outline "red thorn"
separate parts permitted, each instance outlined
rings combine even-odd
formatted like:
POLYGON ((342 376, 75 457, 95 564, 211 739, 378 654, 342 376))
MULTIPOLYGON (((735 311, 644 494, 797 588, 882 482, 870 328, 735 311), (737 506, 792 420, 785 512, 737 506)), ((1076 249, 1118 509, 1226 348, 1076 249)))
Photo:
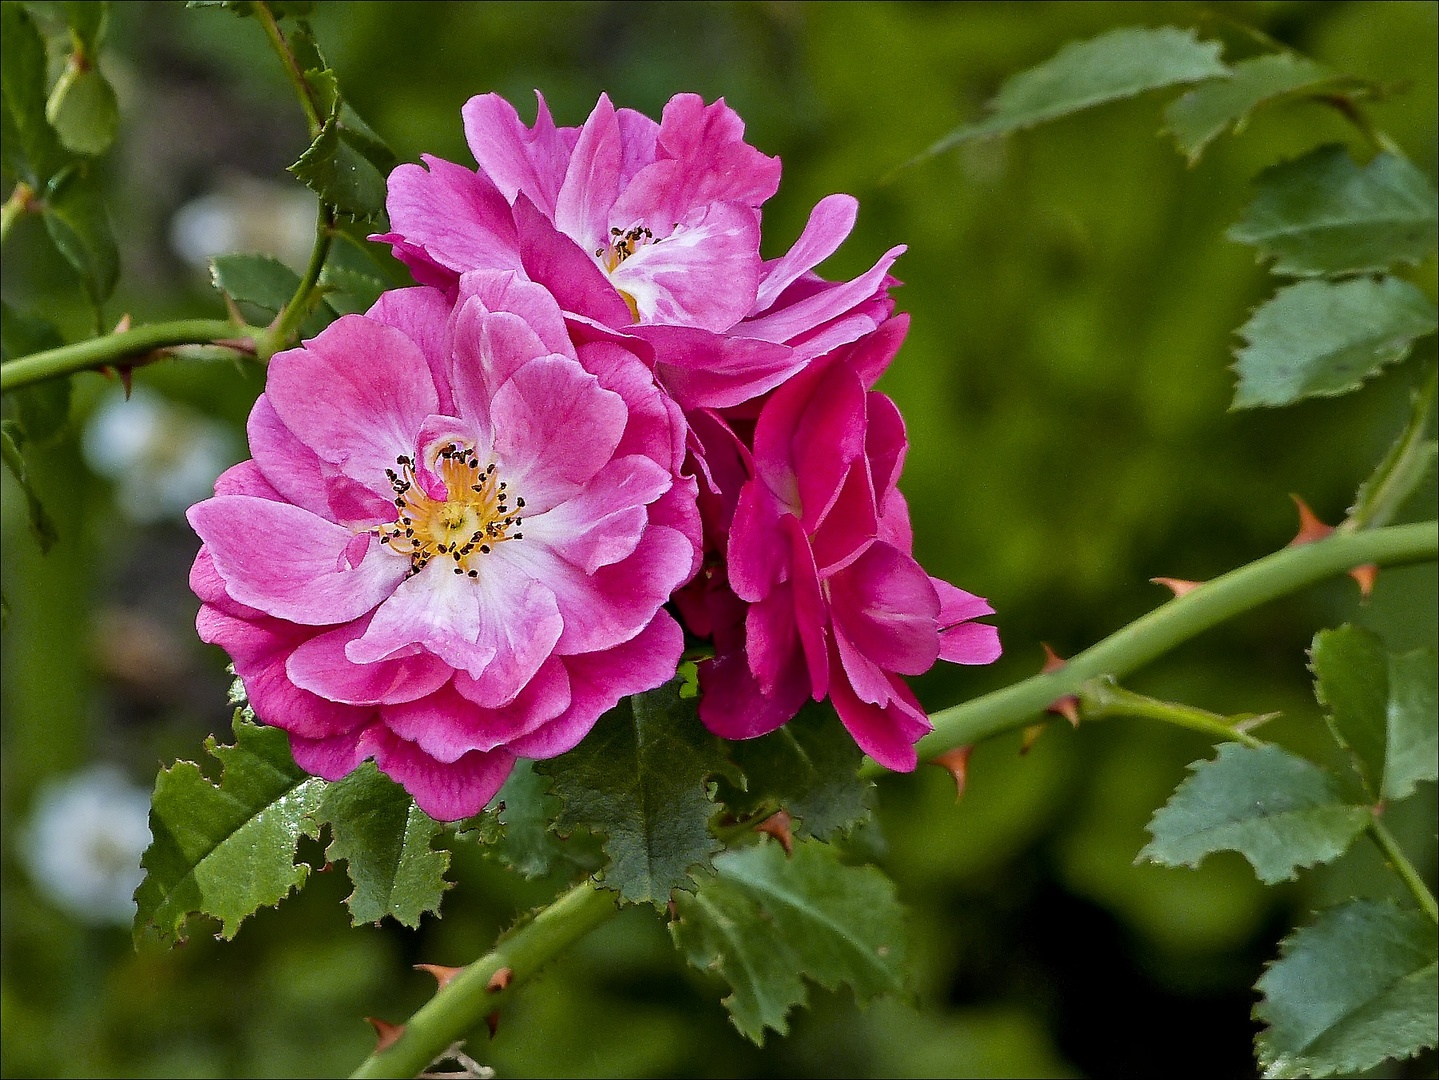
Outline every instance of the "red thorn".
POLYGON ((784 850, 787 858, 792 855, 793 843, 791 828, 792 819, 785 810, 780 810, 755 826, 756 831, 770 835, 778 841, 784 850))
POLYGON ((1371 595, 1379 569, 1378 564, 1370 563, 1353 568, 1349 571, 1349 575, 1358 583, 1362 599, 1367 600, 1371 595))
POLYGON ((677 916, 677 906, 673 896, 667 901, 666 910, 667 921, 672 922, 676 920, 677 916))
POLYGON ((116 324, 112 333, 117 334, 127 332, 131 327, 131 315, 127 311, 116 324))
POLYGON ((119 368, 118 372, 121 383, 123 385, 126 402, 131 398, 133 386, 133 367, 128 365, 119 368))
POLYGON ((1204 583, 1183 579, 1160 577, 1148 579, 1153 583, 1162 585, 1170 589, 1176 598, 1184 596, 1204 583))
POLYGON ((405 1028, 403 1024, 393 1024, 375 1017, 365 1017, 366 1021, 373 1027, 377 1035, 377 1041, 376 1052, 382 1052, 397 1041, 404 1032, 405 1028))
POLYGON ((514 973, 510 967, 503 967, 496 970, 490 978, 487 984, 487 990, 492 993, 503 991, 510 983, 514 973))
POLYGON ((951 749, 932 759, 930 763, 946 769, 953 777, 956 787, 956 803, 961 799, 966 787, 968 762, 973 749, 972 744, 951 749))
POLYGON ((496 1036, 499 1025, 499 1012, 495 1011, 488 1014, 485 1019, 490 1038, 492 1039, 496 1036))
POLYGON ((1299 496, 1291 494, 1291 498, 1295 504, 1299 514, 1300 524, 1299 530, 1287 546, 1292 547, 1315 542, 1326 538, 1334 531, 1333 527, 1322 522, 1299 496))
POLYGON ((462 971, 464 967, 452 967, 440 965, 424 964, 416 964, 414 969, 429 972, 437 981, 438 989, 442 990, 462 971))
POLYGON ((1040 673, 1046 674, 1059 669, 1063 667, 1066 661, 1062 658, 1046 643, 1041 643, 1046 655, 1046 659, 1040 673))
POLYGON ((1021 756, 1027 754, 1044 731, 1048 725, 1041 723, 1024 728, 1020 752, 1021 756))
MULTIPOLYGON (((1046 707, 1046 711, 1058 714, 1068 720, 1073 728, 1079 725, 1078 700, 1074 695, 1066 695, 1057 699, 1046 707)), ((1042 643, 1046 656, 1046 661, 1040 672, 1046 674, 1063 668, 1066 663, 1047 643, 1042 643)), ((1038 735, 1029 736, 1033 728, 1026 730, 1026 741, 1020 753, 1026 753, 1038 735)), ((1038 727, 1042 731, 1042 724, 1038 727)))

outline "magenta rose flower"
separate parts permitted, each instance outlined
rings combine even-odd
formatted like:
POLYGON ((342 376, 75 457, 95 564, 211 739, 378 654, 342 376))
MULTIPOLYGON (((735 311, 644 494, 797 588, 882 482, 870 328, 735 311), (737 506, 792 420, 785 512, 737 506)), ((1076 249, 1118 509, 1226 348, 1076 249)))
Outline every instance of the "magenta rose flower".
POLYGON ((722 100, 706 106, 696 94, 677 95, 666 105, 660 123, 631 110, 615 108, 604 95, 581 128, 557 128, 541 96, 534 126, 525 126, 509 103, 493 94, 472 98, 463 108, 464 127, 478 171, 426 155, 425 166, 403 164, 390 175, 387 204, 393 232, 382 236, 420 281, 448 287, 465 271, 481 268, 517 269, 552 292, 571 319, 605 326, 642 340, 664 386, 685 408, 736 406, 776 387, 814 358, 870 332, 891 314, 888 269, 903 248, 892 249, 867 273, 849 282, 826 282, 812 269, 836 250, 853 227, 858 203, 848 195, 831 195, 817 204, 801 237, 783 257, 765 262, 760 256, 760 207, 777 189, 781 163, 743 142, 744 124, 722 100))
POLYGON ((367 314, 343 316, 311 341, 275 357, 248 425, 252 459, 230 469, 188 517, 204 542, 192 570, 201 638, 227 649, 258 718, 287 732, 299 766, 334 781, 370 757, 436 819, 454 820, 477 812, 493 797, 518 757, 547 758, 575 746, 606 708, 672 678, 683 647, 681 630, 661 606, 695 571, 699 533, 693 481, 678 477, 686 448, 684 420, 634 353, 603 339, 575 348, 558 305, 544 289, 509 272, 481 271, 457 279, 453 297, 425 286, 385 294, 367 314))
POLYGON ((908 445, 902 419, 891 399, 870 389, 904 338, 905 321, 893 318, 873 334, 824 357, 780 387, 765 402, 747 440, 717 414, 700 412, 694 419, 694 435, 704 442, 708 492, 703 496, 708 547, 724 552, 679 598, 692 631, 714 636, 715 658, 700 665, 700 719, 725 739, 749 738, 772 731, 792 718, 807 698, 829 698, 842 721, 864 751, 887 768, 907 772, 917 765, 914 744, 932 725, 902 677, 923 674, 938 660, 967 664, 991 663, 1001 652, 996 628, 972 620, 994 612, 985 601, 926 573, 914 559, 907 506, 896 485, 908 445))

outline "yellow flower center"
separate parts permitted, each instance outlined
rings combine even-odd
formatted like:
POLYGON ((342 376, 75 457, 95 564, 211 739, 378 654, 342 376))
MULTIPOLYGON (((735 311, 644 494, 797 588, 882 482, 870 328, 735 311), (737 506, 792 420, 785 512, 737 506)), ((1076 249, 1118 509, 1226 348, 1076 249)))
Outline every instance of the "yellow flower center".
POLYGON ((478 561, 500 543, 522 539, 520 510, 526 505, 522 497, 512 497, 492 462, 482 468, 472 448, 455 445, 440 451, 433 468, 445 485, 447 499, 433 500, 416 481, 414 460, 404 455, 396 459, 401 471, 385 470, 395 493, 396 521, 375 528, 382 542, 412 560, 408 577, 420 571, 436 556, 452 559, 454 574, 479 577, 478 561))
MULTIPOLYGON (((621 230, 617 227, 611 227, 610 238, 605 247, 596 249, 595 255, 607 273, 611 273, 642 246, 656 242, 651 230, 641 225, 637 225, 627 230, 621 230)), ((622 289, 617 289, 620 295, 630 309, 633 319, 639 321, 637 302, 631 294, 622 289)))

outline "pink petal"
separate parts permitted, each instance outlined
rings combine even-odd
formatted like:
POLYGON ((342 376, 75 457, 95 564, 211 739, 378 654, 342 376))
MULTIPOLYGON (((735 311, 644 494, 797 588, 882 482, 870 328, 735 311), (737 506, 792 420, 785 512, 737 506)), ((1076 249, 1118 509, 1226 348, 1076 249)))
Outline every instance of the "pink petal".
POLYGON ((276 354, 269 367, 266 395, 280 420, 324 461, 376 491, 389 492, 384 470, 394 467, 397 457, 413 452, 415 435, 425 418, 438 409, 438 395, 423 353, 403 332, 356 314, 341 317, 301 348, 276 354))
POLYGON ((797 627, 792 590, 788 585, 779 585, 764 599, 749 606, 745 621, 745 648, 751 672, 759 684, 762 693, 771 696, 776 694, 784 674, 798 662, 803 663, 803 653, 797 627))
POLYGON ((392 593, 406 573, 406 561, 374 543, 359 566, 348 569, 344 555, 355 533, 300 508, 251 496, 218 496, 191 507, 186 517, 205 543, 230 596, 241 603, 300 624, 321 625, 345 622, 367 613, 392 593))
POLYGON ((514 739, 542 725, 566 709, 570 701, 569 681, 561 662, 554 658, 510 705, 495 709, 481 706, 460 693, 454 685, 420 700, 384 707, 384 722, 395 734, 414 743, 427 754, 443 762, 453 762, 470 751, 504 748, 514 739))
POLYGON ((620 129, 613 106, 606 94, 602 95, 581 130, 570 159, 555 205, 553 219, 557 229, 577 242, 587 251, 604 247, 608 241, 609 212, 618 194, 621 159, 620 129))
POLYGON ((761 600, 790 575, 790 550, 782 541, 781 520, 795 520, 768 487, 756 480, 748 482, 741 488, 730 529, 727 550, 729 581, 738 597, 752 603, 761 600))
POLYGON ((538 104, 536 122, 532 129, 525 126, 510 103, 495 93, 472 97, 461 109, 466 139, 481 171, 489 177, 508 202, 513 203, 521 192, 549 216, 553 215, 573 143, 573 130, 569 141, 556 129, 543 97, 537 92, 538 104))
POLYGON ((907 312, 887 319, 874 330, 857 339, 843 355, 844 362, 855 370, 865 388, 872 388, 897 354, 907 334, 910 318, 907 312))
POLYGON ((843 677, 833 680, 830 689, 830 699, 842 721, 862 750, 885 768, 899 772, 912 772, 918 763, 914 744, 933 728, 926 715, 906 687, 896 678, 891 678, 893 695, 884 707, 859 701, 843 677))
POLYGON ((754 211, 734 204, 716 203, 697 219, 680 224, 671 234, 641 247, 609 273, 613 286, 634 298, 641 322, 700 327, 717 332, 729 330, 753 305, 760 271, 758 220, 754 211))
POLYGON ((368 742, 379 769, 404 786, 421 810, 439 821, 454 821, 477 814, 496 794, 513 768, 515 756, 503 749, 490 752, 473 751, 450 763, 439 762, 412 743, 401 739, 384 728, 375 728, 368 742))
POLYGON ((766 734, 782 726, 796 715, 810 693, 802 655, 794 649, 776 665, 776 677, 772 694, 766 694, 751 670, 743 639, 723 634, 716 628, 716 657, 698 664, 700 687, 699 718, 711 732, 728 739, 746 739, 766 734))
POLYGON ((649 522, 648 506, 671 488, 672 478, 667 471, 648 458, 634 455, 610 460, 579 494, 542 514, 524 518, 525 540, 545 544, 567 561, 588 573, 630 556, 649 522))
POLYGON ((696 327, 640 325, 632 331, 654 347, 657 377, 675 400, 686 409, 709 408, 729 408, 750 400, 780 385, 803 366, 804 359, 787 346, 769 342, 717 334, 696 327))
POLYGON ((418 246, 430 258, 456 273, 476 269, 512 269, 520 265, 515 225, 509 204, 489 180, 457 164, 427 155, 421 155, 429 170, 413 164, 401 164, 389 176, 386 204, 393 232, 408 244, 418 246))
POLYGON ((878 515, 867 462, 861 458, 852 464, 838 495, 815 530, 811 543, 814 559, 821 577, 828 578, 856 560, 873 541, 878 531, 878 515))
POLYGON ((565 657, 564 663, 568 673, 573 702, 563 714, 529 734, 513 740, 508 748, 518 755, 534 758, 552 757, 572 749, 590 730, 599 717, 627 696, 653 689, 673 677, 683 649, 683 634, 678 625, 667 613, 660 611, 638 635, 607 650, 565 657))
POLYGON ((549 219, 521 193, 513 210, 523 268, 530 279, 548 288, 563 310, 581 315, 607 326, 628 326, 634 321, 630 309, 592 257, 571 238, 558 231, 549 219))
POLYGON ((745 320, 732 331, 737 335, 777 342, 786 342, 842 314, 873 295, 881 288, 891 265, 906 248, 898 246, 887 252, 871 270, 849 282, 830 288, 789 305, 775 308, 758 318, 745 320))
POLYGON ((506 312, 516 315, 539 337, 544 347, 537 355, 555 353, 573 358, 575 354, 562 311, 549 291, 514 271, 477 271, 461 276, 458 304, 462 304, 472 297, 480 302, 484 309, 491 312, 506 312))
POLYGON ((823 698, 830 681, 829 642, 831 634, 831 623, 827 600, 822 592, 817 569, 802 528, 796 519, 788 518, 785 523, 791 550, 791 584, 795 613, 795 620, 810 678, 811 696, 817 701, 823 698))
POLYGON ((289 738, 291 751, 297 765, 306 772, 332 782, 343 779, 369 756, 368 745, 380 729, 377 724, 367 728, 325 738, 309 738, 290 733, 289 738))
POLYGON ((994 627, 969 621, 994 612, 986 600, 958 588, 943 579, 931 577, 931 581, 940 599, 941 609, 936 621, 940 631, 940 658, 950 662, 971 665, 991 663, 999 657, 1001 650, 998 632, 994 627))
POLYGON ((541 513, 588 482, 610 460, 624 432, 628 413, 622 397, 601 387, 597 378, 572 361, 556 355, 533 359, 517 370, 496 392, 491 409, 495 432, 493 449, 509 487, 526 499, 530 514, 541 513))
POLYGON ((298 645, 285 663, 285 672, 295 685, 327 700, 353 705, 371 705, 411 701, 433 693, 450 680, 454 669, 433 654, 418 652, 368 664, 355 664, 344 652, 348 643, 362 636, 369 624, 369 619, 361 619, 314 636, 298 645))
POLYGON ((459 415, 477 421, 487 433, 491 430, 491 404, 500 386, 529 361, 549 354, 550 350, 529 325, 519 316, 512 313, 486 311, 478 300, 473 298, 463 302, 456 312, 454 322, 452 383, 459 415))
POLYGON ((196 596, 205 604, 213 606, 225 614, 248 621, 257 621, 269 618, 260 610, 238 603, 229 596, 223 579, 215 568, 208 548, 202 544, 197 554, 189 575, 189 585, 196 596))
POLYGON ((865 453, 869 460, 875 494, 887 493, 897 485, 907 451, 907 435, 901 414, 891 399, 877 392, 870 392, 866 397, 868 422, 865 440, 865 453))
POLYGON ((449 381, 450 355, 448 326, 452 304, 442 290, 428 287, 391 289, 383 293, 366 313, 367 317, 398 329, 417 346, 423 355, 437 390, 439 399, 437 412, 454 413, 449 381))
POLYGON ((230 655, 236 674, 244 684, 247 697, 258 719, 304 737, 320 738, 351 731, 374 717, 371 709, 353 707, 318 696, 295 685, 286 672, 286 659, 311 631, 280 620, 263 617, 257 620, 237 619, 206 603, 196 617, 199 639, 221 647, 230 655))
POLYGON ((783 291, 801 275, 817 266, 835 252, 852 230, 858 213, 858 200, 847 194, 832 194, 820 200, 813 209, 801 236, 784 256, 765 265, 753 308, 755 313, 763 312, 770 307, 783 291))
MULTIPOLYGON (((915 676, 927 671, 939 656, 940 646, 936 621, 942 608, 932 581, 912 558, 881 542, 870 545, 858 560, 828 580, 831 609, 837 632, 854 644, 859 653, 886 671, 915 676)), ((854 688, 866 697, 857 679, 854 688)))

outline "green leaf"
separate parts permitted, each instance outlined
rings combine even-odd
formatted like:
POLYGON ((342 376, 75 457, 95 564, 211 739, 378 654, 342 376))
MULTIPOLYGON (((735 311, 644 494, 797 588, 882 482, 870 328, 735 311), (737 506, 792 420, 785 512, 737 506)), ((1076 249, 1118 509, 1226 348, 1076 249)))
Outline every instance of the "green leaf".
POLYGON ((57 137, 45 116, 47 79, 45 42, 30 16, 19 3, 0 3, 0 117, 0 151, 6 171, 13 174, 38 192, 66 159, 57 137))
POLYGON ((1310 669, 1315 674, 1315 696, 1326 709, 1326 721, 1337 742, 1352 754, 1356 770, 1369 798, 1376 801, 1381 787, 1386 755, 1388 688, 1388 655, 1379 637, 1368 629, 1345 624, 1337 629, 1321 631, 1315 636, 1310 652, 1310 669))
POLYGON ((789 1010, 807 1002, 806 978, 830 990, 848 983, 860 1002, 902 988, 904 967, 903 914, 892 883, 876 867, 845 865, 831 846, 813 841, 797 842, 789 859, 778 843, 766 842, 728 853, 715 860, 716 877, 702 883, 696 894, 676 896, 677 917, 669 926, 676 945, 696 969, 717 971, 733 989, 724 1001, 738 1030, 760 1045, 767 1027, 785 1035, 789 1010))
POLYGON ((1435 688, 1439 675, 1439 660, 1433 647, 1389 657, 1386 759, 1381 794, 1387 800, 1396 801, 1412 794, 1418 782, 1439 780, 1439 691, 1435 688))
POLYGON ((118 101, 113 87, 97 68, 76 66, 72 61, 52 91, 46 106, 46 116, 56 131, 62 144, 73 152, 89 156, 99 155, 108 149, 113 142, 119 123, 118 101))
POLYGON ((868 800, 874 785, 856 775, 864 755, 830 707, 808 703, 794 719, 775 732, 759 738, 732 742, 729 755, 744 775, 744 787, 721 782, 721 799, 734 816, 742 818, 778 806, 794 818, 793 833, 824 840, 869 818, 868 800))
POLYGON ((234 746, 218 746, 213 736, 206 740, 206 750, 224 765, 220 783, 212 783, 195 763, 182 761, 160 772, 152 801, 150 824, 153 839, 141 862, 148 874, 137 891, 136 937, 152 926, 165 941, 183 938, 184 923, 191 914, 206 914, 221 921, 221 937, 232 939, 244 919, 263 906, 272 906, 304 883, 311 867, 293 858, 301 835, 316 835, 312 817, 324 793, 325 781, 307 775, 294 764, 285 732, 241 719, 237 711, 234 746))
POLYGON ((1293 878, 1298 868, 1330 861, 1342 854, 1365 827, 1371 814, 1368 808, 1344 803, 1331 777, 1316 765, 1274 746, 1252 748, 1236 743, 1223 743, 1215 759, 1191 764, 1192 773, 1147 826, 1152 838, 1137 857, 1170 866, 1196 866, 1205 855, 1222 850, 1237 850, 1251 862, 1259 879, 1268 884, 1293 878))
POLYGON ((24 440, 24 431, 16 421, 7 420, 0 424, 0 454, 8 471, 15 477, 26 499, 29 525, 43 554, 58 540, 58 532, 33 487, 20 447, 24 440))
POLYGON ((1314 924, 1296 931, 1281 943, 1281 957, 1270 965, 1255 987, 1264 995, 1253 1015, 1268 1026, 1256 1039, 1257 1054, 1268 1078, 1315 1077, 1362 1072, 1389 1058, 1404 1058, 1434 1046, 1439 1038, 1439 940, 1434 923, 1418 911, 1402 910, 1384 901, 1356 900, 1322 914, 1314 924))
POLYGON ((608 864, 603 873, 603 883, 629 901, 647 901, 662 909, 676 890, 694 888, 690 869, 706 865, 721 846, 708 829, 717 808, 710 799, 709 777, 734 773, 717 740, 699 724, 693 699, 681 699, 679 678, 656 689, 627 699, 604 715, 579 746, 564 755, 535 764, 536 771, 551 778, 552 790, 563 803, 555 827, 564 833, 580 825, 603 835, 608 864))
MULTIPOLYGON (((271 256, 260 254, 234 254, 211 258, 211 280, 216 288, 238 302, 251 304, 272 315, 280 312, 299 288, 301 280, 298 274, 271 256)), ((337 315, 333 308, 321 301, 301 325, 302 336, 308 337, 317 334, 337 315)))
POLYGON ((1274 258, 1273 273, 1301 276, 1319 276, 1383 270, 1398 262, 1417 263, 1434 249, 1438 197, 1426 176, 1409 162, 1388 153, 1379 153, 1361 170, 1341 144, 1319 147, 1300 158, 1270 167, 1257 177, 1257 194, 1239 222, 1226 233, 1230 239, 1256 246, 1264 256, 1274 258))
POLYGON ((289 167, 289 171, 317 193, 323 201, 356 218, 375 219, 383 212, 386 192, 385 177, 353 143, 365 144, 362 138, 342 128, 339 119, 332 114, 312 143, 299 160, 289 167))
POLYGON ((432 842, 443 826, 420 810, 407 792, 367 761, 343 779, 327 786, 315 812, 315 820, 328 824, 333 838, 325 854, 329 861, 345 860, 354 891, 346 900, 353 924, 377 923, 387 915, 407 926, 418 928, 422 914, 438 911, 444 893, 451 885, 444 876, 449 864, 450 852, 432 848, 432 842))
MULTIPOLYGON (((287 17, 305 18, 312 14, 315 6, 313 0, 269 0, 265 5, 277 20, 287 17)), ((241 17, 253 16, 256 3, 252 0, 187 0, 186 8, 221 8, 241 17)))
POLYGON ((1379 279, 1359 278, 1340 282, 1306 281, 1284 288, 1259 308, 1239 332, 1248 345, 1236 353, 1239 382, 1232 408, 1287 405, 1311 396, 1335 396, 1351 391, 1384 366, 1403 359, 1415 339, 1436 330, 1436 310, 1421 290, 1406 281, 1388 277, 1379 279))
POLYGON ((94 304, 99 305, 112 293, 119 276, 119 255, 98 186, 91 178, 76 172, 44 199, 42 216, 49 235, 63 256, 78 273, 94 304))
POLYGON ((588 831, 563 838, 550 827, 561 812, 562 802, 549 793, 549 780, 535 772, 533 761, 520 758, 497 796, 498 821, 503 823, 502 834, 494 837, 486 850, 526 878, 537 878, 561 871, 569 872, 579 869, 592 873, 601 863, 597 845, 588 831))
POLYGON ((108 2, 95 2, 91 0, 66 0, 58 5, 70 27, 81 50, 88 56, 94 56, 104 35, 110 6, 108 2))
POLYGON ((1191 165, 1197 163, 1207 146, 1227 129, 1241 133, 1254 109, 1289 96, 1326 90, 1352 83, 1352 79, 1339 76, 1308 58, 1290 53, 1277 53, 1244 60, 1233 65, 1231 79, 1212 81, 1187 92, 1167 106, 1164 113, 1167 129, 1191 165))
POLYGON ((914 160, 932 157, 963 142, 1026 128, 1058 117, 1163 87, 1229 76, 1229 69, 1220 61, 1221 46, 1215 42, 1199 42, 1192 31, 1167 26, 1152 29, 1131 27, 1118 29, 1087 41, 1067 43, 1051 60, 1009 78, 989 105, 987 118, 958 127, 914 160))
POLYGON ((1347 512, 1346 519, 1355 528, 1372 528, 1388 524, 1412 493, 1421 485, 1439 457, 1439 443, 1426 436, 1439 382, 1439 368, 1431 363, 1424 381, 1411 392, 1410 414, 1404 428, 1369 477, 1357 490, 1355 502, 1347 512))

